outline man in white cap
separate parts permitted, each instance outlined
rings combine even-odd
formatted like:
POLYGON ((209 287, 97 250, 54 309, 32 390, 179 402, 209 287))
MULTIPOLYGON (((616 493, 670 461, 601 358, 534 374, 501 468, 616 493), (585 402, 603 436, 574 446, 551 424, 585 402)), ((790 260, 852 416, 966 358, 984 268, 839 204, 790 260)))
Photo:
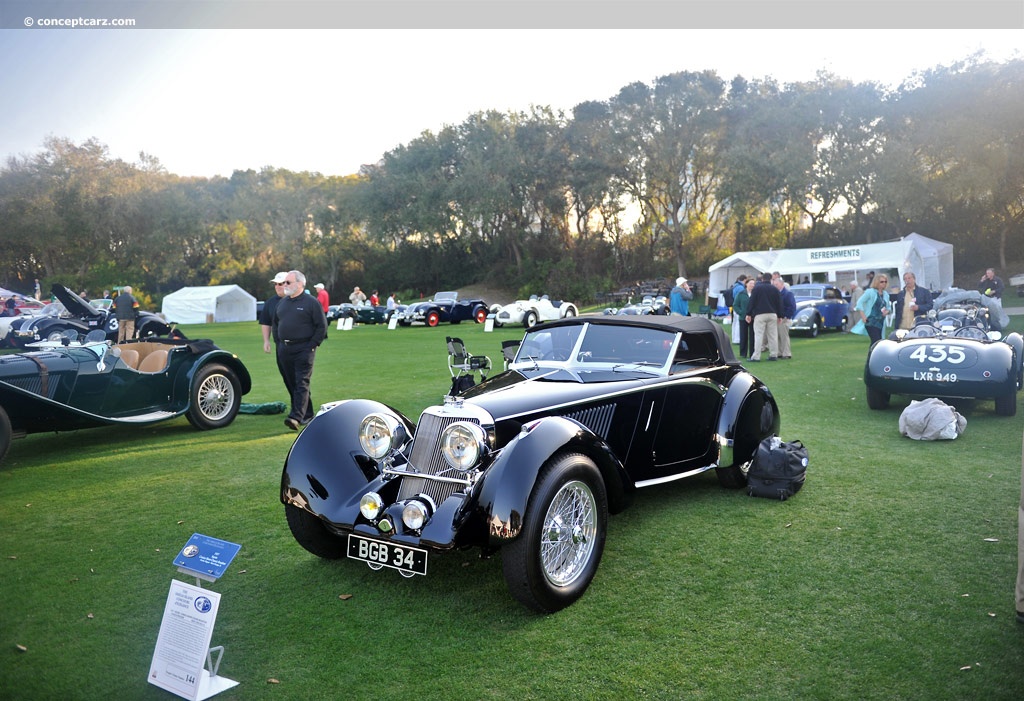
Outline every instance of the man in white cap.
POLYGON ((689 312, 688 301, 693 300, 693 293, 689 286, 686 277, 678 277, 676 280, 676 286, 671 290, 670 297, 670 311, 672 316, 688 316, 689 312))
POLYGON ((317 283, 315 287, 317 291, 317 298, 326 316, 329 310, 329 296, 325 289, 325 285, 322 283, 317 283))
MULTIPOLYGON (((280 299, 284 296, 283 285, 288 276, 287 272, 278 272, 270 282, 274 285, 275 295, 267 299, 259 316, 259 322, 263 338, 263 348, 265 353, 270 353, 272 348, 271 339, 271 335, 276 307, 280 299)), ((275 346, 278 339, 273 338, 275 346)))

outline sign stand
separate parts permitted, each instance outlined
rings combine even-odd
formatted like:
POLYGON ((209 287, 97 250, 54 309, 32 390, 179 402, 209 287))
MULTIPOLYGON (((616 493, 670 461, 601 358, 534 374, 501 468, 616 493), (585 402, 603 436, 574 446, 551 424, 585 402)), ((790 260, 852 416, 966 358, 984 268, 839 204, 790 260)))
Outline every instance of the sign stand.
POLYGON ((147 681, 183 698, 199 701, 236 686, 239 682, 218 676, 218 669, 224 653, 224 646, 211 647, 210 643, 221 597, 219 593, 203 589, 200 581, 215 582, 222 575, 240 549, 240 545, 195 533, 173 561, 180 573, 196 577, 196 585, 172 579, 164 613, 147 681))

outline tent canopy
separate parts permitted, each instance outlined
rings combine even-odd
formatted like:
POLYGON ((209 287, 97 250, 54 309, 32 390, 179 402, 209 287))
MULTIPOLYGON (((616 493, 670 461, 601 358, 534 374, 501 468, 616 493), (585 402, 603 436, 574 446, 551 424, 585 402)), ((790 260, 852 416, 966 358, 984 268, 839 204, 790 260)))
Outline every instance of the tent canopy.
POLYGON ((237 285, 219 285, 200 287, 184 287, 166 296, 162 304, 162 313, 169 322, 192 324, 219 322, 250 321, 256 319, 256 298, 237 285))
POLYGON ((829 281, 837 285, 848 284, 850 280, 862 278, 866 272, 880 270, 897 270, 897 278, 889 280, 893 286, 902 286, 902 277, 905 272, 915 272, 918 286, 937 291, 951 288, 953 284, 953 246, 913 233, 898 240, 882 243, 835 247, 800 249, 787 249, 736 253, 716 263, 709 268, 709 296, 716 296, 733 283, 741 273, 749 276, 769 272, 800 278, 805 275, 824 274, 829 281))

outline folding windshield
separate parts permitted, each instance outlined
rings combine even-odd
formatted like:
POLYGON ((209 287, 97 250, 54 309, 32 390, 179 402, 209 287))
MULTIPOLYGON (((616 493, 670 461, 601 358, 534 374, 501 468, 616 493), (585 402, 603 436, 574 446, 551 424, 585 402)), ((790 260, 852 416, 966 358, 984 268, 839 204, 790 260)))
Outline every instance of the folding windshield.
POLYGON ((566 362, 581 367, 600 364, 611 365, 638 365, 648 367, 663 367, 667 365, 675 344, 676 334, 669 330, 637 326, 606 324, 583 324, 549 328, 541 326, 527 333, 516 357, 515 363, 547 361, 566 362))

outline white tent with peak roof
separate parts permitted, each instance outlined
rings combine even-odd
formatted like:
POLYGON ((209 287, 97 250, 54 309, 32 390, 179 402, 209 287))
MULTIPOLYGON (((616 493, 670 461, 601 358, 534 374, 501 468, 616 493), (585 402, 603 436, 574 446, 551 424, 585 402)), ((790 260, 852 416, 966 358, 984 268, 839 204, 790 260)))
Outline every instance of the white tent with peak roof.
POLYGON ((163 299, 162 312, 168 322, 191 324, 219 322, 251 321, 256 319, 257 299, 237 285, 216 285, 201 287, 184 287, 168 295, 163 299))

